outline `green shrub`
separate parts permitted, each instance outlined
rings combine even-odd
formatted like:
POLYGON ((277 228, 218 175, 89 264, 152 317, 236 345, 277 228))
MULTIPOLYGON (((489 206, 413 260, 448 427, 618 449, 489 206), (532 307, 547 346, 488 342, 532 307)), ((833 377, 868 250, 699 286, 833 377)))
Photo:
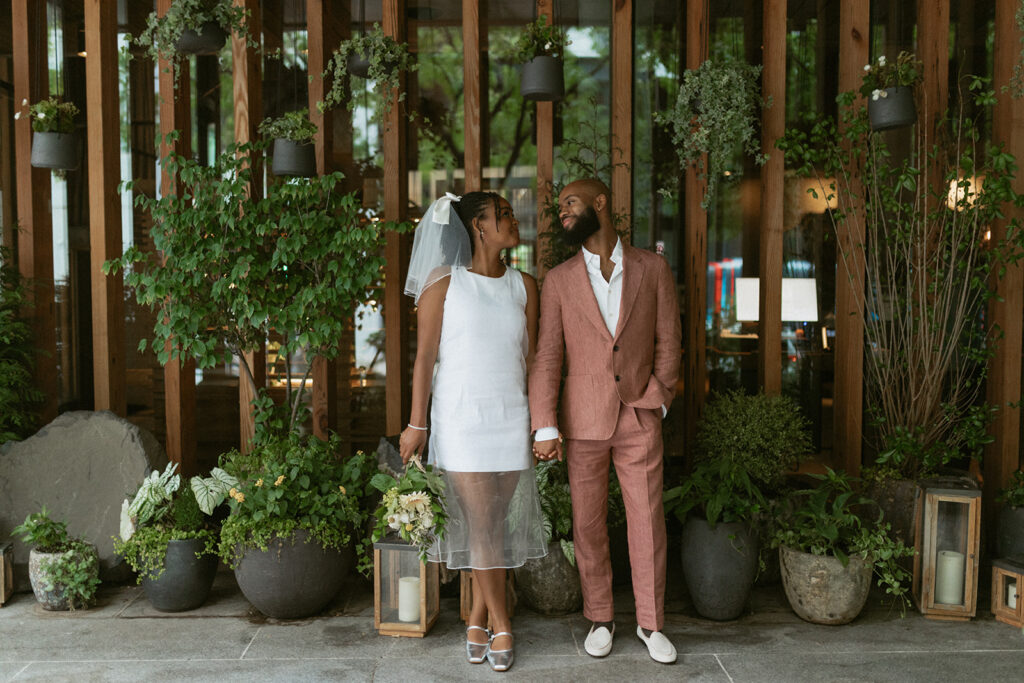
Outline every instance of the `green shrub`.
POLYGON ((22 316, 29 303, 21 276, 13 260, 11 251, 0 244, 0 443, 25 438, 36 430, 37 416, 34 409, 44 398, 43 393, 33 386, 33 371, 37 349, 29 323, 22 316))

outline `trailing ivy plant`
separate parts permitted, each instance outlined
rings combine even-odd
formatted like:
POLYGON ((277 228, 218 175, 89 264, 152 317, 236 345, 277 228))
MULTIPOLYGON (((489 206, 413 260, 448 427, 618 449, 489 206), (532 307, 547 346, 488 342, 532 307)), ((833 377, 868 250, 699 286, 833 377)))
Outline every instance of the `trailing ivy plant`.
POLYGON ((261 395, 243 353, 258 349, 273 331, 281 336, 280 354, 287 359, 286 414, 266 412, 269 399, 261 399, 261 412, 285 433, 294 431, 301 422, 300 408, 314 357, 333 359, 339 352, 338 340, 358 304, 368 300, 384 266, 383 245, 388 230, 408 230, 408 224, 367 221, 357 194, 338 191, 343 175, 338 172, 314 178, 297 178, 270 184, 261 198, 253 199, 249 192, 252 173, 247 159, 262 152, 264 144, 231 146, 208 167, 171 153, 162 167, 175 178, 177 190, 158 199, 142 196, 135 200, 153 216, 151 234, 157 253, 148 253, 133 245, 121 258, 105 263, 105 272, 122 269, 140 304, 155 310, 153 340, 140 342, 140 351, 151 345, 162 365, 176 358, 193 358, 201 369, 239 358, 242 382, 248 383, 255 397, 261 395), (290 357, 301 350, 309 363, 297 389, 291 388, 290 357))
POLYGON ((258 131, 263 137, 269 140, 278 139, 285 139, 298 144, 311 143, 317 132, 317 126, 310 121, 308 107, 300 110, 287 112, 277 118, 269 117, 259 124, 258 131))
POLYGON ((38 552, 53 555, 41 561, 39 577, 42 589, 48 592, 58 592, 66 599, 71 610, 88 607, 93 601, 97 589, 100 584, 98 554, 95 547, 69 534, 66 529, 66 522, 52 520, 47 509, 44 505, 40 512, 28 515, 25 522, 12 530, 12 535, 21 537, 22 541, 32 546, 38 552))
POLYGON ((43 400, 44 394, 33 386, 33 371, 38 348, 34 342, 31 326, 23 316, 31 301, 27 297, 20 273, 12 257, 12 251, 0 244, 0 443, 24 438, 34 432, 38 419, 34 408, 43 400))
POLYGON ((406 43, 399 43, 389 36, 385 35, 379 24, 375 24, 371 30, 340 42, 329 61, 321 77, 329 80, 329 87, 317 108, 322 112, 335 108, 343 104, 351 111, 356 106, 356 100, 351 95, 351 75, 348 69, 349 59, 360 56, 369 61, 367 80, 373 81, 382 100, 380 111, 382 119, 389 113, 397 93, 397 101, 405 100, 405 92, 399 89, 399 77, 402 72, 414 72, 418 67, 406 43))
POLYGON ((724 175, 735 151, 741 149, 761 165, 769 158, 761 152, 758 123, 762 109, 772 105, 760 96, 759 78, 762 67, 727 58, 720 61, 707 60, 698 67, 684 72, 675 104, 669 111, 656 114, 656 121, 670 128, 680 163, 684 168, 692 165, 701 177, 707 180, 707 188, 701 205, 705 210, 709 208, 721 179, 724 175))

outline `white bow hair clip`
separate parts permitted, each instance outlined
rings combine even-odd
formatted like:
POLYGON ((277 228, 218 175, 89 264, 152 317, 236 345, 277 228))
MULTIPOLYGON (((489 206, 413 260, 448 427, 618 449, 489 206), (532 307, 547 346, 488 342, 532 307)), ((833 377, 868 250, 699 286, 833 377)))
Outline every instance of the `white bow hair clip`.
POLYGON ((461 201, 461 197, 447 191, 444 197, 439 198, 434 202, 433 218, 433 222, 442 225, 449 225, 449 220, 451 203, 461 201))

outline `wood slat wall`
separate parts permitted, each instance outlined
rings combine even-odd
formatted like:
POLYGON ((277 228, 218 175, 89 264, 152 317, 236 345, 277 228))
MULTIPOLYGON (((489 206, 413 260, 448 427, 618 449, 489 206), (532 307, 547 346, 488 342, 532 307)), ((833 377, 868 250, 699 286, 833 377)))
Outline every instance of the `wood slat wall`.
POLYGON ((481 30, 479 0, 462 0, 463 65, 464 71, 464 150, 465 192, 479 191, 482 187, 482 160, 481 129, 482 125, 481 108, 481 91, 486 85, 481 73, 481 30))
MULTIPOLYGON (((633 0, 615 0, 613 8, 611 35, 612 68, 611 79, 612 98, 611 103, 611 159, 613 163, 611 178, 612 210, 614 214, 631 217, 632 180, 633 104, 633 0)), ((631 232, 631 219, 626 225, 631 232)))
MULTIPOLYGON (((551 224, 544 211, 553 191, 554 131, 554 102, 536 102, 537 179, 537 210, 538 214, 537 225, 538 236, 537 251, 537 272, 539 278, 543 278, 546 272, 544 265, 546 255, 549 251, 548 240, 542 240, 538 237, 551 229, 551 224)), ((538 16, 545 15, 550 26, 553 19, 553 0, 536 0, 536 11, 538 16)))

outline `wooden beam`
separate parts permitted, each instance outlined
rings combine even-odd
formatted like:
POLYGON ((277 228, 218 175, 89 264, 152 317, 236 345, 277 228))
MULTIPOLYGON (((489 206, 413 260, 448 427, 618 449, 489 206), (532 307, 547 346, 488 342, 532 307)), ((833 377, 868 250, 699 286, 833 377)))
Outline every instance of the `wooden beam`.
MULTIPOLYGON (((633 0, 614 0, 611 33, 612 67, 611 86, 612 91, 611 132, 611 158, 613 165, 611 173, 612 211, 615 215, 631 218, 633 122, 633 0)), ((632 226, 630 219, 625 225, 630 234, 632 226)))
MULTIPOLYGON (((30 118, 23 114, 14 124, 18 235, 18 264, 32 305, 25 317, 31 321, 35 344, 40 351, 35 357, 34 385, 44 393, 44 399, 39 409, 41 424, 47 424, 57 416, 59 392, 56 335, 57 322, 54 296, 52 227, 50 215, 50 171, 30 166, 32 135, 30 118)), ((25 111, 21 104, 25 100, 31 104, 46 98, 48 94, 46 3, 36 0, 14 0, 11 4, 12 32, 18 39, 13 40, 13 90, 15 105, 20 111, 25 111)))
MULTIPOLYGON (((329 0, 307 0, 308 72, 313 77, 309 84, 309 108, 311 120, 317 126, 318 132, 315 139, 317 172, 321 175, 333 172, 334 118, 330 112, 321 113, 316 105, 323 100, 326 89, 330 84, 320 77, 339 41, 340 31, 337 17, 332 14, 329 0)), ((311 373, 312 387, 311 407, 313 416, 313 434, 324 440, 330 431, 337 431, 337 362, 315 356, 311 373)))
MULTIPOLYGON (((1021 398, 1022 348, 1024 313, 1024 269, 1020 263, 1006 265, 1006 273, 997 283, 998 296, 989 303, 989 315, 1002 333, 990 362, 986 386, 988 404, 999 408, 990 432, 995 440, 987 446, 984 459, 984 498, 988 512, 987 519, 994 519, 995 500, 999 490, 1007 486, 1013 473, 1021 467, 1020 445, 1021 411, 1008 404, 1021 398)), ((1019 3, 1015 0, 995 0, 995 34, 993 64, 994 77, 993 81, 998 97, 993 116, 993 143, 1004 145, 1005 150, 1019 159, 1024 159, 1024 109, 1007 93, 1000 90, 1010 82, 1019 50, 1021 35, 1014 21, 1014 15, 1019 3)), ((1011 205, 1001 207, 1006 217, 993 222, 991 238, 995 244, 1005 237, 1008 220, 1024 218, 1024 211, 1011 205)), ((1024 179, 1019 172, 1012 182, 1015 192, 1024 194, 1024 179)))
MULTIPOLYGON (((703 413, 706 384, 706 330, 707 215, 701 205, 707 186, 706 180, 699 178, 696 165, 691 165, 685 170, 684 199, 684 328, 683 393, 686 416, 686 444, 695 443, 697 425, 703 413)), ((686 0, 686 69, 697 69, 708 57, 710 12, 708 0, 686 0)))
MULTIPOLYGON (((546 272, 543 264, 549 249, 548 241, 539 239, 540 235, 548 232, 552 226, 544 211, 553 191, 554 106, 553 102, 541 101, 536 103, 537 179, 538 234, 537 257, 537 272, 539 278, 543 278, 546 272)), ((553 0, 537 0, 537 15, 546 15, 548 25, 553 21, 553 0)))
POLYGON ((118 94, 117 4, 98 0, 85 0, 84 9, 87 96, 90 241, 94 409, 109 410, 122 417, 126 416, 126 385, 123 275, 119 272, 103 276, 102 267, 105 262, 121 255, 121 210, 118 186, 120 179, 120 142, 118 94))
POLYGON ((465 192, 482 190, 481 107, 481 32, 479 0, 462 0, 463 61, 464 75, 464 145, 465 192))
POLYGON ((763 112, 762 127, 762 149, 769 157, 761 171, 761 224, 759 255, 759 307, 758 364, 760 384, 766 394, 781 395, 782 331, 781 308, 781 286, 783 270, 784 167, 784 154, 774 146, 785 132, 786 88, 787 0, 765 0, 763 4, 763 53, 762 90, 764 98, 772 102, 772 106, 763 112))
MULTIPOLYGON (((164 367, 165 412, 166 424, 166 449, 169 460, 179 463, 179 471, 186 477, 197 473, 195 413, 195 364, 192 359, 182 361, 169 361, 164 367)), ((170 66, 165 60, 158 60, 160 107, 160 158, 166 157, 172 150, 166 142, 166 137, 171 131, 179 130, 179 138, 172 148, 181 156, 191 156, 190 88, 189 63, 184 59, 179 67, 180 73, 179 86, 175 88, 170 66)), ((161 193, 165 196, 178 192, 174 178, 163 169, 161 183, 161 193)), ((169 10, 172 0, 157 0, 157 13, 162 16, 169 10)))
MULTIPOLYGON (((387 370, 386 379, 386 434, 399 434, 410 408, 409 305, 404 293, 404 283, 408 268, 409 236, 392 232, 387 235, 385 251, 385 357, 387 370)), ((406 140, 407 134, 404 102, 397 102, 397 93, 393 93, 391 109, 385 118, 383 140, 384 172, 383 181, 385 220, 400 221, 407 219, 408 203, 408 180, 406 153, 406 140)), ((405 42, 406 0, 383 0, 383 32, 400 43, 405 42)), ((405 88, 406 75, 402 74, 399 88, 405 88)))
MULTIPOLYGON (((834 366, 834 447, 835 465, 855 476, 860 472, 863 422, 863 366, 864 332, 863 319, 857 302, 863 295, 865 273, 863 228, 864 222, 863 207, 851 207, 848 220, 843 222, 837 247, 849 256, 845 259, 837 255, 840 265, 836 279, 836 336, 834 366)), ((842 0, 840 5, 839 40, 839 92, 859 89, 862 80, 863 67, 869 60, 870 0, 842 0)), ((854 188, 855 195, 862 196, 859 188, 854 188)))
POLYGON ((919 114, 922 123, 926 126, 927 140, 929 145, 936 141, 934 136, 938 119, 946 109, 948 102, 949 52, 950 0, 917 0, 917 30, 918 58, 923 62, 923 79, 921 90, 923 105, 919 114))

